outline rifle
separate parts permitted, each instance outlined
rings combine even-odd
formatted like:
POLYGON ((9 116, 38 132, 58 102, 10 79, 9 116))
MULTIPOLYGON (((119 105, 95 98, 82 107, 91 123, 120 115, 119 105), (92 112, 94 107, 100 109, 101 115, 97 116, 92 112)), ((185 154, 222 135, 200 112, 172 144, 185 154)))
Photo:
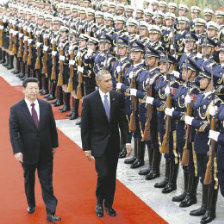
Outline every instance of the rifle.
POLYGON ((20 58, 22 57, 23 43, 23 39, 22 34, 23 36, 23 32, 22 25, 19 30, 19 46, 18 50, 17 57, 20 58))
MULTIPOLYGON (((67 89, 68 91, 72 91, 73 89, 73 82, 74 72, 74 68, 72 64, 70 64, 70 75, 67 89)), ((73 48, 70 52, 70 61, 73 61, 74 59, 74 50, 73 48)))
MULTIPOLYGON (((42 74, 45 74, 46 75, 46 79, 48 75, 47 72, 48 72, 47 68, 48 54, 48 49, 44 49, 44 53, 43 62, 42 74)), ((49 43, 48 38, 45 34, 44 39, 44 47, 48 48, 48 41, 49 43)))
MULTIPOLYGON (((147 119, 145 125, 144 133, 143 137, 144 141, 148 141, 151 140, 150 127, 150 123, 152 118, 153 106, 151 104, 147 104, 147 119)), ((150 80, 147 85, 147 97, 152 97, 152 85, 150 84, 150 80)))
MULTIPOLYGON (((52 67, 51 76, 51 80, 55 80, 56 78, 56 56, 52 55, 52 67)), ((55 40, 52 44, 52 52, 55 52, 56 50, 56 44, 55 40)))
MULTIPOLYGON (((63 75, 64 65, 64 61, 59 58, 60 62, 60 69, 59 73, 58 78, 57 86, 62 86, 63 84, 63 75)), ((61 46, 60 49, 59 56, 61 57, 62 56, 63 57, 64 50, 63 52, 63 46, 61 46)))
MULTIPOLYGON (((8 48, 9 52, 13 53, 12 52, 13 42, 13 33, 10 33, 9 43, 9 47, 8 48)), ((11 29, 12 29, 12 28, 11 27, 11 29)))
MULTIPOLYGON (((188 165, 189 163, 190 149, 190 145, 192 142, 192 129, 191 125, 188 125, 187 123, 186 128, 186 136, 185 143, 183 149, 183 153, 181 163, 183 165, 188 165)), ((192 112, 193 102, 192 102, 188 104, 187 107, 186 115, 189 116, 191 116, 192 112)), ((188 86, 188 70, 186 66, 187 73, 186 78, 186 83, 188 86)))
MULTIPOLYGON (((215 148, 216 144, 215 140, 211 139, 210 140, 209 148, 210 154, 209 159, 207 165, 207 167, 204 180, 204 184, 211 184, 212 182, 212 173, 214 165, 214 160, 216 157, 216 153, 215 148)), ((215 131, 216 129, 217 119, 217 115, 213 116, 211 121, 210 130, 211 130, 215 131)), ((213 68, 211 68, 211 83, 212 89, 213 105, 214 107, 214 93, 213 76, 213 68)))
MULTIPOLYGON (((12 50, 12 54, 15 55, 17 54, 17 47, 16 49, 17 41, 17 35, 14 35, 13 33, 13 41, 12 50)), ((17 31, 16 30, 16 26, 14 26, 13 29, 16 33, 17 31)))
MULTIPOLYGON (((166 128, 162 144, 161 149, 161 153, 169 153, 169 144, 170 140, 171 124, 171 117, 167 115, 166 116, 166 128)), ((170 93, 167 97, 166 102, 166 108, 171 108, 172 106, 172 100, 171 95, 170 93)), ((166 76, 168 76, 168 53, 167 56, 167 67, 166 76)), ((171 87, 169 86, 170 84, 168 80, 168 84, 169 88, 171 87)))
POLYGON ((3 25, 3 21, 1 19, 0 22, 0 46, 2 46, 3 42, 2 44, 3 32, 3 27, 4 29, 3 25))
MULTIPOLYGON (((81 72, 78 72, 78 82, 77 91, 76 98, 78 99, 82 99, 82 91, 81 86, 83 81, 82 74, 81 72)), ((82 60, 81 53, 78 59, 78 67, 82 65, 82 60)))
MULTIPOLYGON (((118 65, 120 66, 120 71, 118 73, 117 82, 119 83, 123 83, 123 79, 122 70, 122 66, 118 65)), ((122 92, 121 89, 118 89, 117 92, 121 93, 122 92)))
MULTIPOLYGON (((30 41, 29 44, 28 49, 29 47, 29 52, 27 61, 27 65, 31 66, 32 64, 32 60, 31 62, 32 56, 32 41, 30 41)), ((32 33, 30 29, 29 36, 29 40, 32 40, 32 33)))
POLYGON ((28 41, 27 37, 28 39, 27 33, 27 29, 25 29, 24 32, 24 50, 23 59, 24 63, 27 62, 28 58, 28 41))
MULTIPOLYGON (((41 55, 41 50, 40 46, 38 47, 37 48, 37 58, 35 64, 35 69, 40 69, 40 65, 41 55)), ((38 34, 37 39, 37 43, 40 43, 40 34, 38 34)))
MULTIPOLYGON (((130 115, 129 130, 131 131, 135 131, 136 129, 136 125, 135 120, 137 119, 135 119, 137 107, 137 101, 136 96, 131 96, 132 110, 131 117, 130 115)), ((133 76, 131 80, 130 88, 132 88, 136 89, 136 76, 133 75, 133 76)))

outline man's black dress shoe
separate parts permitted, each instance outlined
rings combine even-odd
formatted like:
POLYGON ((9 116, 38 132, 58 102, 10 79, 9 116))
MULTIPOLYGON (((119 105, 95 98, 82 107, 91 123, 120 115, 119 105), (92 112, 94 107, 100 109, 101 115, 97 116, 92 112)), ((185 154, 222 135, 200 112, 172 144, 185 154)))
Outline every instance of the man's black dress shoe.
POLYGON ((97 204, 95 210, 96 215, 101 218, 102 217, 104 216, 103 208, 102 204, 97 204))
POLYGON ((106 212, 109 216, 114 217, 116 216, 116 211, 111 207, 105 207, 106 212))
POLYGON ((47 220, 48 222, 61 221, 61 218, 49 213, 47 215, 47 220))
POLYGON ((30 205, 27 209, 27 211, 29 214, 33 214, 35 211, 35 207, 30 207, 30 205))

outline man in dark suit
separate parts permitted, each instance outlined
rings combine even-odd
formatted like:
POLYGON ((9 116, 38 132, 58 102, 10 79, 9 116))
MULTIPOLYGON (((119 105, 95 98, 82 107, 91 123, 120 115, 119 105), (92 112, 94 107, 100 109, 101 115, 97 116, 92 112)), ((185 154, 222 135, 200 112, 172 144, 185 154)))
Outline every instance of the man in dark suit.
POLYGON ((103 201, 104 199, 104 204, 107 214, 111 216, 116 216, 116 212, 112 207, 114 198, 116 178, 116 171, 120 147, 120 142, 119 127, 126 144, 127 156, 131 153, 131 139, 129 134, 128 125, 124 110, 124 99, 122 95, 115 91, 112 91, 112 78, 109 72, 105 70, 101 70, 96 75, 96 82, 100 89, 84 97, 82 106, 81 125, 81 131, 82 145, 86 156, 90 161, 93 155, 95 159, 95 166, 98 177, 96 190, 97 204, 95 210, 97 217, 103 217, 103 201))
POLYGON ((54 196, 52 182, 53 160, 53 156, 56 151, 56 147, 58 147, 58 136, 52 109, 49 103, 46 102, 37 98, 39 93, 38 80, 35 78, 26 78, 23 83, 23 90, 25 98, 10 108, 10 117, 9 121, 10 127, 10 138, 13 150, 16 160, 21 163, 24 171, 25 187, 25 192, 28 204, 28 213, 31 214, 35 212, 35 197, 34 193, 35 177, 35 171, 37 168, 38 175, 42 190, 42 195, 46 206, 47 216, 47 222, 60 221, 60 217, 55 216, 57 201, 56 197, 54 196))

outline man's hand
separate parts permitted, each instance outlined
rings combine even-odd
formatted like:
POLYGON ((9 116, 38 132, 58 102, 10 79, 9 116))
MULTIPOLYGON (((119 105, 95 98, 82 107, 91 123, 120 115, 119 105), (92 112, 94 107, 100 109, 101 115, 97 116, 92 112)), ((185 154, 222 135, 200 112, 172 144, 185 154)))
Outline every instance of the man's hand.
POLYGON ((127 158, 130 154, 132 150, 131 145, 132 144, 126 144, 126 145, 127 156, 126 154, 127 158))
POLYGON ((56 152, 56 148, 52 148, 52 150, 53 156, 56 152))
POLYGON ((18 162, 22 163, 23 161, 23 155, 20 151, 19 153, 14 154, 15 157, 18 162))
POLYGON ((85 156, 89 159, 87 160, 91 161, 93 157, 91 151, 89 150, 90 151, 85 151, 85 156))

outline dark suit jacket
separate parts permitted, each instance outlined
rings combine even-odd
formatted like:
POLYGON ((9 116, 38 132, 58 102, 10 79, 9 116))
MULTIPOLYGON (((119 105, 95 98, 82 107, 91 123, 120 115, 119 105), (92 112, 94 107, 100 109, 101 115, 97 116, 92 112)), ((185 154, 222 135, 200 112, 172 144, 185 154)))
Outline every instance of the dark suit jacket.
POLYGON ((119 152, 120 147, 120 143, 119 126, 124 137, 124 141, 129 144, 130 138, 128 127, 128 123, 125 115, 124 108, 124 97, 120 94, 115 91, 110 91, 110 121, 108 121, 105 111, 104 106, 102 101, 98 90, 88 95, 83 99, 81 121, 81 130, 82 146, 84 151, 91 150, 93 155, 96 157, 102 156, 105 151, 108 144, 113 144, 115 152, 119 152))
POLYGON ((52 148, 58 147, 58 136, 52 109, 50 104, 42 100, 38 99, 40 111, 40 115, 38 128, 36 127, 33 119, 30 113, 26 103, 24 99, 19 102, 11 107, 10 112, 10 117, 9 121, 10 129, 10 138, 14 154, 19 152, 23 152, 23 159, 25 163, 32 164, 36 164, 40 162, 46 162, 52 159, 52 148))

